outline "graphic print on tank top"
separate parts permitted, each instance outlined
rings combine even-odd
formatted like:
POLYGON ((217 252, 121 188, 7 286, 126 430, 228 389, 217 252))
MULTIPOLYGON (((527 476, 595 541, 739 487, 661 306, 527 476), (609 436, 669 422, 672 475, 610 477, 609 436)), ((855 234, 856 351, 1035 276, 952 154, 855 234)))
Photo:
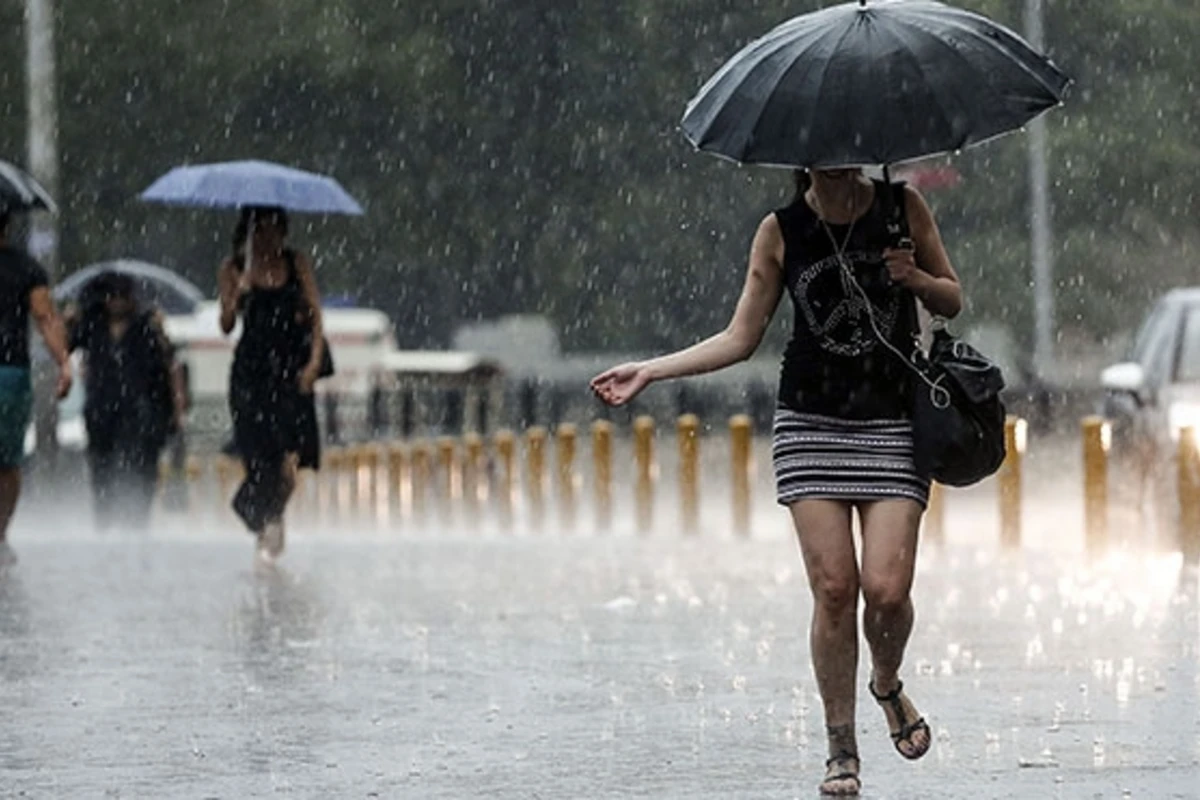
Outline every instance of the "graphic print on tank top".
POLYGON ((849 250, 842 257, 834 254, 816 261, 795 273, 791 293, 810 334, 821 350, 838 356, 857 357, 871 352, 881 345, 871 327, 866 300, 854 285, 843 262, 847 265, 870 300, 879 332, 888 340, 892 340, 900 314, 900 297, 888 284, 879 251, 849 250))

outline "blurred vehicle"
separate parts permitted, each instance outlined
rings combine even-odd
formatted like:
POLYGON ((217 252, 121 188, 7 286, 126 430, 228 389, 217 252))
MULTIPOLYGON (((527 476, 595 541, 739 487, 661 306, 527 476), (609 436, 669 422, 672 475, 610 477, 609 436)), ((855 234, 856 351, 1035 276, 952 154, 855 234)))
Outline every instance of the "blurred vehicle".
POLYGON ((1105 369, 1100 378, 1104 390, 1103 413, 1111 422, 1113 431, 1113 467, 1118 480, 1112 481, 1118 497, 1136 505, 1154 524, 1163 544, 1169 544, 1177 529, 1176 452, 1181 431, 1189 427, 1200 433, 1200 287, 1175 289, 1163 296, 1149 312, 1134 342, 1128 360, 1105 369))

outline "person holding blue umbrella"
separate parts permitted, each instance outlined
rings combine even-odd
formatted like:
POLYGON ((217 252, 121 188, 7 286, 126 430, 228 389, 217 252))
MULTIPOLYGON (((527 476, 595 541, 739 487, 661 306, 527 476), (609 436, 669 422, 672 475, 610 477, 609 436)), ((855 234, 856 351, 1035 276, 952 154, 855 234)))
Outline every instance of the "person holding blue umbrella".
POLYGON ((323 329, 320 294, 310 256, 287 245, 290 211, 359 215, 363 209, 331 178, 264 161, 241 161, 174 168, 141 194, 144 200, 191 207, 237 209, 239 213, 230 256, 221 263, 217 274, 222 330, 228 335, 241 326, 230 376, 229 404, 234 428, 234 448, 246 467, 246 476, 233 499, 233 508, 258 540, 260 558, 271 562, 282 553, 285 541, 284 515, 300 468, 319 466, 319 447, 313 388, 317 380, 333 373, 323 329))
POLYGON ((0 161, 0 566, 15 559, 7 543, 7 532, 21 493, 21 468, 25 453, 25 438, 31 415, 33 399, 29 345, 29 321, 32 317, 59 369, 57 395, 60 400, 69 392, 72 382, 72 372, 67 351, 65 330, 50 293, 48 274, 32 257, 8 242, 9 227, 13 214, 41 210, 55 212, 53 200, 29 175, 8 162, 0 161))

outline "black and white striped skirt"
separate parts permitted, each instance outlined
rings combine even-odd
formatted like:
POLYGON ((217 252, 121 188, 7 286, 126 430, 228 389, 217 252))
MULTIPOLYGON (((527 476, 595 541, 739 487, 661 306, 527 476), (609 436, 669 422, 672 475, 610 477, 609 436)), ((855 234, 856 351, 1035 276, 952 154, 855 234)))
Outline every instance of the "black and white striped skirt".
POLYGON ((778 503, 787 505, 803 499, 833 499, 851 501, 871 501, 891 499, 910 499, 926 506, 930 482, 916 473, 913 457, 913 430, 910 422, 901 420, 846 420, 800 413, 779 407, 774 420, 773 457, 778 503))

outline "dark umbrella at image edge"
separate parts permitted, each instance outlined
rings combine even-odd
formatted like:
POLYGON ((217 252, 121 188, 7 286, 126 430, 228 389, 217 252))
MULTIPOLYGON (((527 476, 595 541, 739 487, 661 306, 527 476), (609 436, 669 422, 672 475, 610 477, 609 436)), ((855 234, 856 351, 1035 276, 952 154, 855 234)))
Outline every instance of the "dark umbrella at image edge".
POLYGON ((743 48, 707 81, 688 105, 680 128, 696 148, 740 163, 785 167, 823 167, 892 164, 967 148, 1017 129, 1060 102, 1070 79, 1014 32, 980 15, 930 0, 893 0, 889 2, 848 3, 792 18, 743 48))

